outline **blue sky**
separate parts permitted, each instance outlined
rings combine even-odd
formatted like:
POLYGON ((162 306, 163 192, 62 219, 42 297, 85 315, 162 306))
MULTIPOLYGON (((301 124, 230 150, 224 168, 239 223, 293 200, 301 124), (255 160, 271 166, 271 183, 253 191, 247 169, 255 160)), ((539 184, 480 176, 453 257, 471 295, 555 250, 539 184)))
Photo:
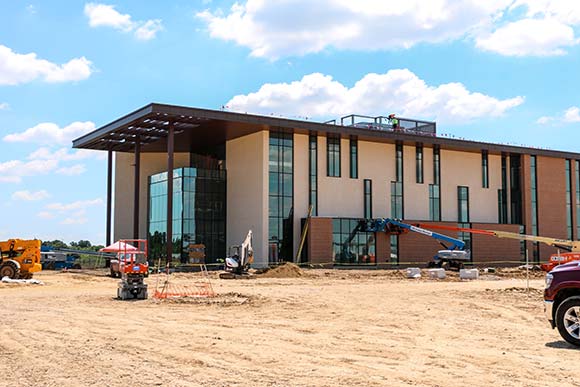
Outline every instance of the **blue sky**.
POLYGON ((0 180, 0 205, 4 220, 0 226, 0 240, 8 237, 104 241, 105 159, 97 153, 78 153, 70 149, 70 139, 151 102, 235 110, 322 120, 352 113, 383 115, 391 113, 437 121, 439 132, 482 141, 519 144, 580 152, 577 133, 580 122, 580 49, 580 3, 562 0, 453 0, 426 1, 363 0, 356 2, 341 0, 299 0, 179 1, 118 1, 101 3, 78 1, 4 1, 0 3, 0 180))

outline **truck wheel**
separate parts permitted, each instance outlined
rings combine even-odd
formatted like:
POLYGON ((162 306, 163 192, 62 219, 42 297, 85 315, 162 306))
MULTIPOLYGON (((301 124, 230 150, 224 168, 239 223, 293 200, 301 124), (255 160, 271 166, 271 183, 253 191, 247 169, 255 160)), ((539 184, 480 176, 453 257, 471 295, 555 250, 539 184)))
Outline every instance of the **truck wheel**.
POLYGON ((576 346, 580 346, 580 297, 570 297, 560 304, 556 312, 556 325, 561 336, 567 342, 576 346))

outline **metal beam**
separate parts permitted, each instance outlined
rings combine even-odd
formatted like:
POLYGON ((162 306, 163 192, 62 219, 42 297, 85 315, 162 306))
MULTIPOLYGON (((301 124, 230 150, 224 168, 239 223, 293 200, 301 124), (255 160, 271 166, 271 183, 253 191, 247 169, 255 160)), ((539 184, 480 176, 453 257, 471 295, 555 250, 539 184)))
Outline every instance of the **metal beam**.
POLYGON ((172 228, 173 218, 173 181, 174 159, 174 126, 173 122, 170 122, 168 130, 167 151, 167 179, 167 231, 167 262, 169 266, 171 264, 173 251, 173 232, 172 228))
POLYGON ((134 199, 133 222, 133 239, 139 239, 139 211, 140 181, 140 150, 141 146, 139 137, 138 135, 135 142, 134 155, 135 162, 134 167, 134 199))
POLYGON ((109 149, 108 152, 107 175, 107 198, 106 231, 106 246, 109 246, 111 243, 111 234, 112 212, 112 169, 113 151, 109 149))

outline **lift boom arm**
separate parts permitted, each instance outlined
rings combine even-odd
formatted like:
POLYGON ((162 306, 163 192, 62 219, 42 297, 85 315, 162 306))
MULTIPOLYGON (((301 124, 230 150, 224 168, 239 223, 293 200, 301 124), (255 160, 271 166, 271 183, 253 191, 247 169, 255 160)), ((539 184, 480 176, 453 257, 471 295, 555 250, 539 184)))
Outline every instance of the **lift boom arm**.
POLYGON ((466 244, 461 240, 457 239, 435 232, 419 227, 401 222, 397 220, 388 218, 381 218, 365 221, 363 221, 362 230, 370 232, 381 232, 400 233, 400 229, 414 232, 437 239, 447 250, 464 250, 466 244), (449 243, 449 246, 445 245, 443 242, 449 243))

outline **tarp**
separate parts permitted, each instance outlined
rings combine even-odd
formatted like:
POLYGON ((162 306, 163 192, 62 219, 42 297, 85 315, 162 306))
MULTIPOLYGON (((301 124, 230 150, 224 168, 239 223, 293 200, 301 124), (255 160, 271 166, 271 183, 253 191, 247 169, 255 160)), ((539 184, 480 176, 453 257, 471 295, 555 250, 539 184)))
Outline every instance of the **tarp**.
POLYGON ((113 253, 129 251, 135 251, 138 249, 133 246, 129 244, 123 242, 117 241, 111 245, 103 248, 98 251, 103 252, 109 252, 113 253))
POLYGON ((41 281, 36 279, 12 279, 6 276, 1 279, 1 282, 6 283, 10 283, 29 284, 34 284, 43 285, 45 284, 41 281))

